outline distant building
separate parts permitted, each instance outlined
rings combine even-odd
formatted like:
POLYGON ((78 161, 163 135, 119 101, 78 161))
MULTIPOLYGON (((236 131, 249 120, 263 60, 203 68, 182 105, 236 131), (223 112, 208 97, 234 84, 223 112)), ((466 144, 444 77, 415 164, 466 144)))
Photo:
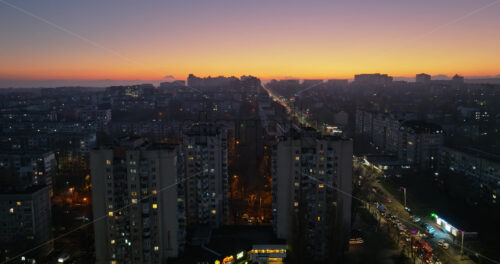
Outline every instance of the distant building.
POLYGON ((374 73, 376 74, 363 74, 355 75, 354 82, 359 83, 366 84, 383 85, 387 85, 393 82, 393 77, 389 76, 386 74, 374 73))
POLYGON ((0 167, 9 170, 14 180, 11 184, 17 184, 26 186, 35 185, 47 185, 52 193, 53 187, 53 178, 55 174, 56 164, 55 153, 51 151, 34 151, 12 150, 0 151, 0 167))
POLYGON ((420 74, 416 74, 416 82, 419 83, 427 83, 431 81, 431 75, 425 74, 426 73, 422 73, 420 74))
MULTIPOLYGON (((286 239, 288 243, 298 250, 304 250, 305 254, 315 261, 324 261, 328 258, 334 258, 347 248, 347 244, 350 231, 351 209, 352 161, 353 150, 352 141, 334 136, 324 136, 309 127, 299 131, 292 131, 281 140, 273 150, 272 163, 272 180, 273 200, 272 204, 273 226, 278 238, 286 239)), ((301 264, 306 260, 300 259, 301 264)))
POLYGON ((407 165, 420 170, 437 169, 439 155, 441 147, 443 143, 443 129, 438 124, 415 120, 400 120, 389 114, 357 109, 356 114, 356 135, 369 140, 377 150, 397 156, 401 165, 407 165))
POLYGON ((401 146, 398 152, 401 161, 422 170, 432 169, 437 170, 439 156, 443 142, 443 131, 440 125, 421 121, 407 121, 402 123, 401 130, 401 146))
POLYGON ((443 147, 441 153, 439 161, 440 169, 451 171, 456 178, 460 173, 475 183, 477 189, 483 189, 487 194, 486 200, 492 203, 498 203, 498 199, 500 199, 500 156, 484 152, 477 149, 454 147, 456 148, 443 147))
MULTIPOLYGON (((44 244, 41 248, 41 254, 47 254, 53 249, 53 243, 49 242, 52 237, 52 233, 51 218, 52 218, 50 196, 50 188, 44 185, 39 185, 21 188, 9 188, 6 186, 0 186, 0 246, 3 252, 0 252, 0 257, 9 250, 13 255, 7 254, 6 257, 11 257, 25 250, 31 249, 42 244, 44 244), (2 249, 9 249, 5 251, 2 249)), ((0 259, 1 262, 6 259, 0 259)))
POLYGON ((225 128, 219 125, 203 123, 193 125, 185 134, 183 142, 183 148, 186 159, 186 197, 187 219, 188 224, 192 226, 200 227, 205 225, 211 228, 216 228, 226 223, 228 211, 228 203, 227 199, 228 187, 227 140, 227 132, 225 128))
POLYGON ((182 87, 186 86, 186 82, 183 80, 176 80, 174 81, 168 82, 164 82, 160 83, 160 84, 159 88, 175 88, 182 87))
POLYGON ((91 171, 93 206, 94 223, 96 256, 97 263, 162 263, 169 257, 177 257, 180 251, 184 249, 185 240, 184 177, 184 173, 182 153, 177 145, 157 144, 150 144, 139 138, 126 138, 110 146, 104 146, 91 152, 91 171))

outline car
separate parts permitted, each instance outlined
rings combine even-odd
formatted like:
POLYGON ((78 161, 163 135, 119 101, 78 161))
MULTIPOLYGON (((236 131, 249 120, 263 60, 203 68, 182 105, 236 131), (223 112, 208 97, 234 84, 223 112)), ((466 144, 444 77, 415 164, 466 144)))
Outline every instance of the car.
POLYGON ((353 245, 358 244, 363 244, 364 242, 364 240, 360 237, 356 238, 352 238, 349 240, 349 244, 353 245))
POLYGON ((58 263, 63 263, 68 260, 69 260, 70 256, 68 253, 64 252, 61 254, 60 254, 57 260, 58 263))

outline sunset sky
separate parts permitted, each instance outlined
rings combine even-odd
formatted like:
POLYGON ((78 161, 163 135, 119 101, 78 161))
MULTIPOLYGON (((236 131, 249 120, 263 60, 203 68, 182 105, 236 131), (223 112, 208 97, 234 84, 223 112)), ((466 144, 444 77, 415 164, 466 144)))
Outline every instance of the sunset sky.
POLYGON ((93 1, 0 0, 0 80, 45 80, 49 79, 80 80, 110 79, 123 80, 139 79, 146 80, 163 79, 166 75, 183 80, 190 73, 202 76, 251 74, 263 79, 292 77, 301 78, 352 78, 353 74, 379 72, 397 76, 412 76, 421 72, 451 75, 457 73, 467 76, 497 76, 500 72, 500 0, 323 0, 292 1, 276 0, 161 0, 141 1, 137 0, 93 1))

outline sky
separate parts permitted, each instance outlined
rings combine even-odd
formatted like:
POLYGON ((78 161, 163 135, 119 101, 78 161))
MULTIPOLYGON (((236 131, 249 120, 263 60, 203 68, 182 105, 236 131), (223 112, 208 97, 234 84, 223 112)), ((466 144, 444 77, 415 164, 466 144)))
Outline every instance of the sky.
POLYGON ((302 1, 286 0, 112 0, 106 1, 98 0, 0 0, 0 82, 14 87, 28 83, 34 85, 57 81, 69 84, 96 81, 185 79, 189 73, 201 76, 234 75, 253 75, 263 79, 281 78, 352 78, 354 74, 379 72, 397 76, 412 76, 423 71, 433 75, 498 76, 500 72, 500 0, 306 0, 302 1))

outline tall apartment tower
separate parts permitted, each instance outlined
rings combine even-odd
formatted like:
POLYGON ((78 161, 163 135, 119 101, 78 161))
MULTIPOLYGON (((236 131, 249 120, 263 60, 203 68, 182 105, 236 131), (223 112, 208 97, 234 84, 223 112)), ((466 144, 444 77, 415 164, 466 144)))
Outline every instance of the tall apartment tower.
POLYGON ((278 238, 284 239, 299 256, 298 262, 316 261, 320 262, 337 257, 343 251, 347 249, 350 230, 352 178, 352 158, 353 152, 352 141, 338 136, 322 135, 311 128, 293 129, 273 148, 272 166, 273 216, 273 228, 278 238))
POLYGON ((150 144, 139 138, 127 138, 108 146, 103 146, 91 152, 91 171, 93 207, 96 255, 96 263, 164 263, 167 258, 176 257, 183 249, 185 242, 185 220, 184 191, 183 183, 184 179, 183 156, 179 146, 168 144, 150 144))
POLYGON ((53 248, 53 244, 50 240, 52 237, 52 231, 51 220, 52 218, 50 196, 50 188, 45 185, 31 185, 33 186, 23 187, 0 186, 0 246, 3 250, 0 253, 0 262, 5 261, 24 251, 37 247, 35 253, 42 255, 50 253, 53 248))
POLYGON ((224 127, 214 124, 202 123, 204 124, 194 124, 185 134, 183 142, 184 153, 186 158, 186 197, 187 219, 188 225, 207 226, 211 229, 216 228, 226 223, 228 208, 227 195, 228 187, 227 146, 227 131, 224 127))

